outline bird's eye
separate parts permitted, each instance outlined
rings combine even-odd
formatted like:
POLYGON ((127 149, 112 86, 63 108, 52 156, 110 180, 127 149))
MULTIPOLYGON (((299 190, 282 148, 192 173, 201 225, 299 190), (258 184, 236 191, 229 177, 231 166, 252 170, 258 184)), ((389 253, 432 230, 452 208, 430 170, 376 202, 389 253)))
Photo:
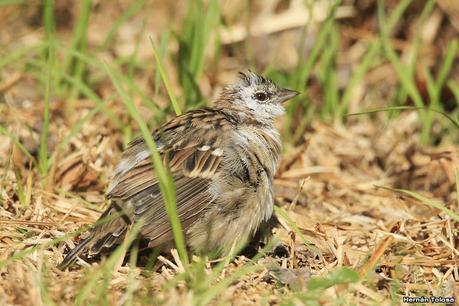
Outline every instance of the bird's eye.
POLYGON ((262 92, 258 92, 256 93, 255 94, 255 98, 259 101, 266 101, 268 97, 268 95, 266 93, 262 92))

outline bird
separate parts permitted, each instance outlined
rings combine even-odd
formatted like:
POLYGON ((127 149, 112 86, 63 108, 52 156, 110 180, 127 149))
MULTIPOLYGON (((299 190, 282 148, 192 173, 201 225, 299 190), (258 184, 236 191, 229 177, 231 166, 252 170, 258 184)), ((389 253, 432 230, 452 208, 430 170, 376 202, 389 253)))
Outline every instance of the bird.
MULTIPOLYGON (((253 237, 262 223, 268 221, 273 214, 274 199, 273 192, 273 182, 280 158, 281 148, 280 134, 275 126, 275 119, 285 113, 284 102, 297 96, 299 92, 281 87, 271 80, 250 71, 239 72, 236 82, 223 87, 212 106, 190 111, 167 122, 152 132, 152 137, 164 164, 169 168, 175 186, 177 215, 181 223, 187 248, 193 252, 200 254, 212 253, 225 256, 236 246, 243 246, 253 237)), ((72 265, 80 255, 93 256, 122 243, 133 224, 142 220, 139 236, 147 241, 149 248, 167 249, 173 247, 172 229, 164 205, 157 176, 152 165, 150 152, 144 139, 140 137, 132 141, 124 152, 108 187, 106 197, 111 203, 99 220, 109 220, 105 222, 96 222, 89 235, 67 254, 58 267, 62 270, 72 265)))

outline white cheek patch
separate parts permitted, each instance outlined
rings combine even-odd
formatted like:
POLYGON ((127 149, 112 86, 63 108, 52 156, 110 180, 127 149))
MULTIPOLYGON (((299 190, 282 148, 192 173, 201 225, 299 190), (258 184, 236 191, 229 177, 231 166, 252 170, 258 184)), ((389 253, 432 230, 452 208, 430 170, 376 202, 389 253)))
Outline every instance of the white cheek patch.
POLYGON ((242 87, 240 91, 240 93, 242 97, 244 100, 249 99, 251 99, 252 94, 253 96, 254 90, 254 89, 250 87, 242 87))
POLYGON ((247 107, 254 111, 256 110, 259 105, 252 97, 252 89, 248 88, 243 88, 241 91, 241 104, 242 104, 247 107))
POLYGON ((267 106, 267 111, 273 116, 281 116, 285 114, 285 110, 283 106, 276 104, 271 104, 268 108, 267 106))
POLYGON ((237 102, 242 105, 243 105, 253 111, 255 117, 260 120, 272 119, 274 117, 280 116, 286 113, 282 105, 275 103, 265 102, 267 103, 256 101, 253 97, 255 89, 251 87, 242 87, 240 89, 241 99, 237 102))

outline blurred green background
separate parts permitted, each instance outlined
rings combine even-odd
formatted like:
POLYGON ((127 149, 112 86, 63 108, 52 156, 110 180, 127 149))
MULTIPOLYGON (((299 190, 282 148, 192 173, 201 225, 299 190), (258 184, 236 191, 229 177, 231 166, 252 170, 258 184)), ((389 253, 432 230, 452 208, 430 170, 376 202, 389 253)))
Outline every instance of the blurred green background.
POLYGON ((270 77, 284 86, 299 90, 302 94, 288 106, 288 118, 282 124, 285 139, 298 144, 312 118, 340 124, 356 119, 347 114, 383 110, 383 118, 394 118, 405 108, 418 109, 422 144, 457 141, 459 88, 457 81, 459 74, 457 63, 458 4, 453 1, 367 1, 363 0, 343 1, 254 0, 218 1, 69 1, 1 1, 0 20, 2 28, 0 36, 0 81, 8 82, 13 75, 21 78, 8 94, 20 103, 28 99, 37 103, 61 100, 66 116, 71 117, 78 99, 85 98, 92 102, 96 112, 104 112, 118 128, 129 134, 124 122, 108 109, 109 101, 115 99, 114 87, 103 66, 110 66, 133 101, 147 109, 146 118, 153 126, 164 120, 167 114, 181 112, 207 104, 224 84, 232 81, 239 70, 251 69, 270 77))

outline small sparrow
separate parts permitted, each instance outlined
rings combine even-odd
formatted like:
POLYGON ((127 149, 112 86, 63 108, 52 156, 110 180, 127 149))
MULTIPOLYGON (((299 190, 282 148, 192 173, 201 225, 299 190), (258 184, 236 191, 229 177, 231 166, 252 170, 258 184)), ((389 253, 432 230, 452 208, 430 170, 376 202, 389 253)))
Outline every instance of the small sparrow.
MULTIPOLYGON (((254 235, 261 223, 266 221, 273 215, 273 178, 277 170, 281 145, 280 136, 274 125, 274 118, 285 114, 282 103, 296 96, 298 92, 280 87, 270 80, 249 71, 239 74, 239 80, 223 89, 213 107, 194 110, 173 119, 153 132, 153 138, 165 164, 169 165, 175 185, 177 212, 183 228, 187 246, 193 251, 199 253, 216 253, 222 255, 228 254, 234 246, 243 246, 254 235)), ((166 213, 158 181, 153 169, 149 150, 143 138, 131 141, 115 171, 106 196, 111 200, 111 206, 99 217, 109 221, 96 223, 87 238, 69 252, 59 267, 64 269, 73 263, 82 252, 91 256, 97 254, 102 250, 121 243, 132 224, 142 219, 144 223, 140 231, 141 238, 146 239, 149 247, 165 249, 173 246, 172 230, 166 213)))

